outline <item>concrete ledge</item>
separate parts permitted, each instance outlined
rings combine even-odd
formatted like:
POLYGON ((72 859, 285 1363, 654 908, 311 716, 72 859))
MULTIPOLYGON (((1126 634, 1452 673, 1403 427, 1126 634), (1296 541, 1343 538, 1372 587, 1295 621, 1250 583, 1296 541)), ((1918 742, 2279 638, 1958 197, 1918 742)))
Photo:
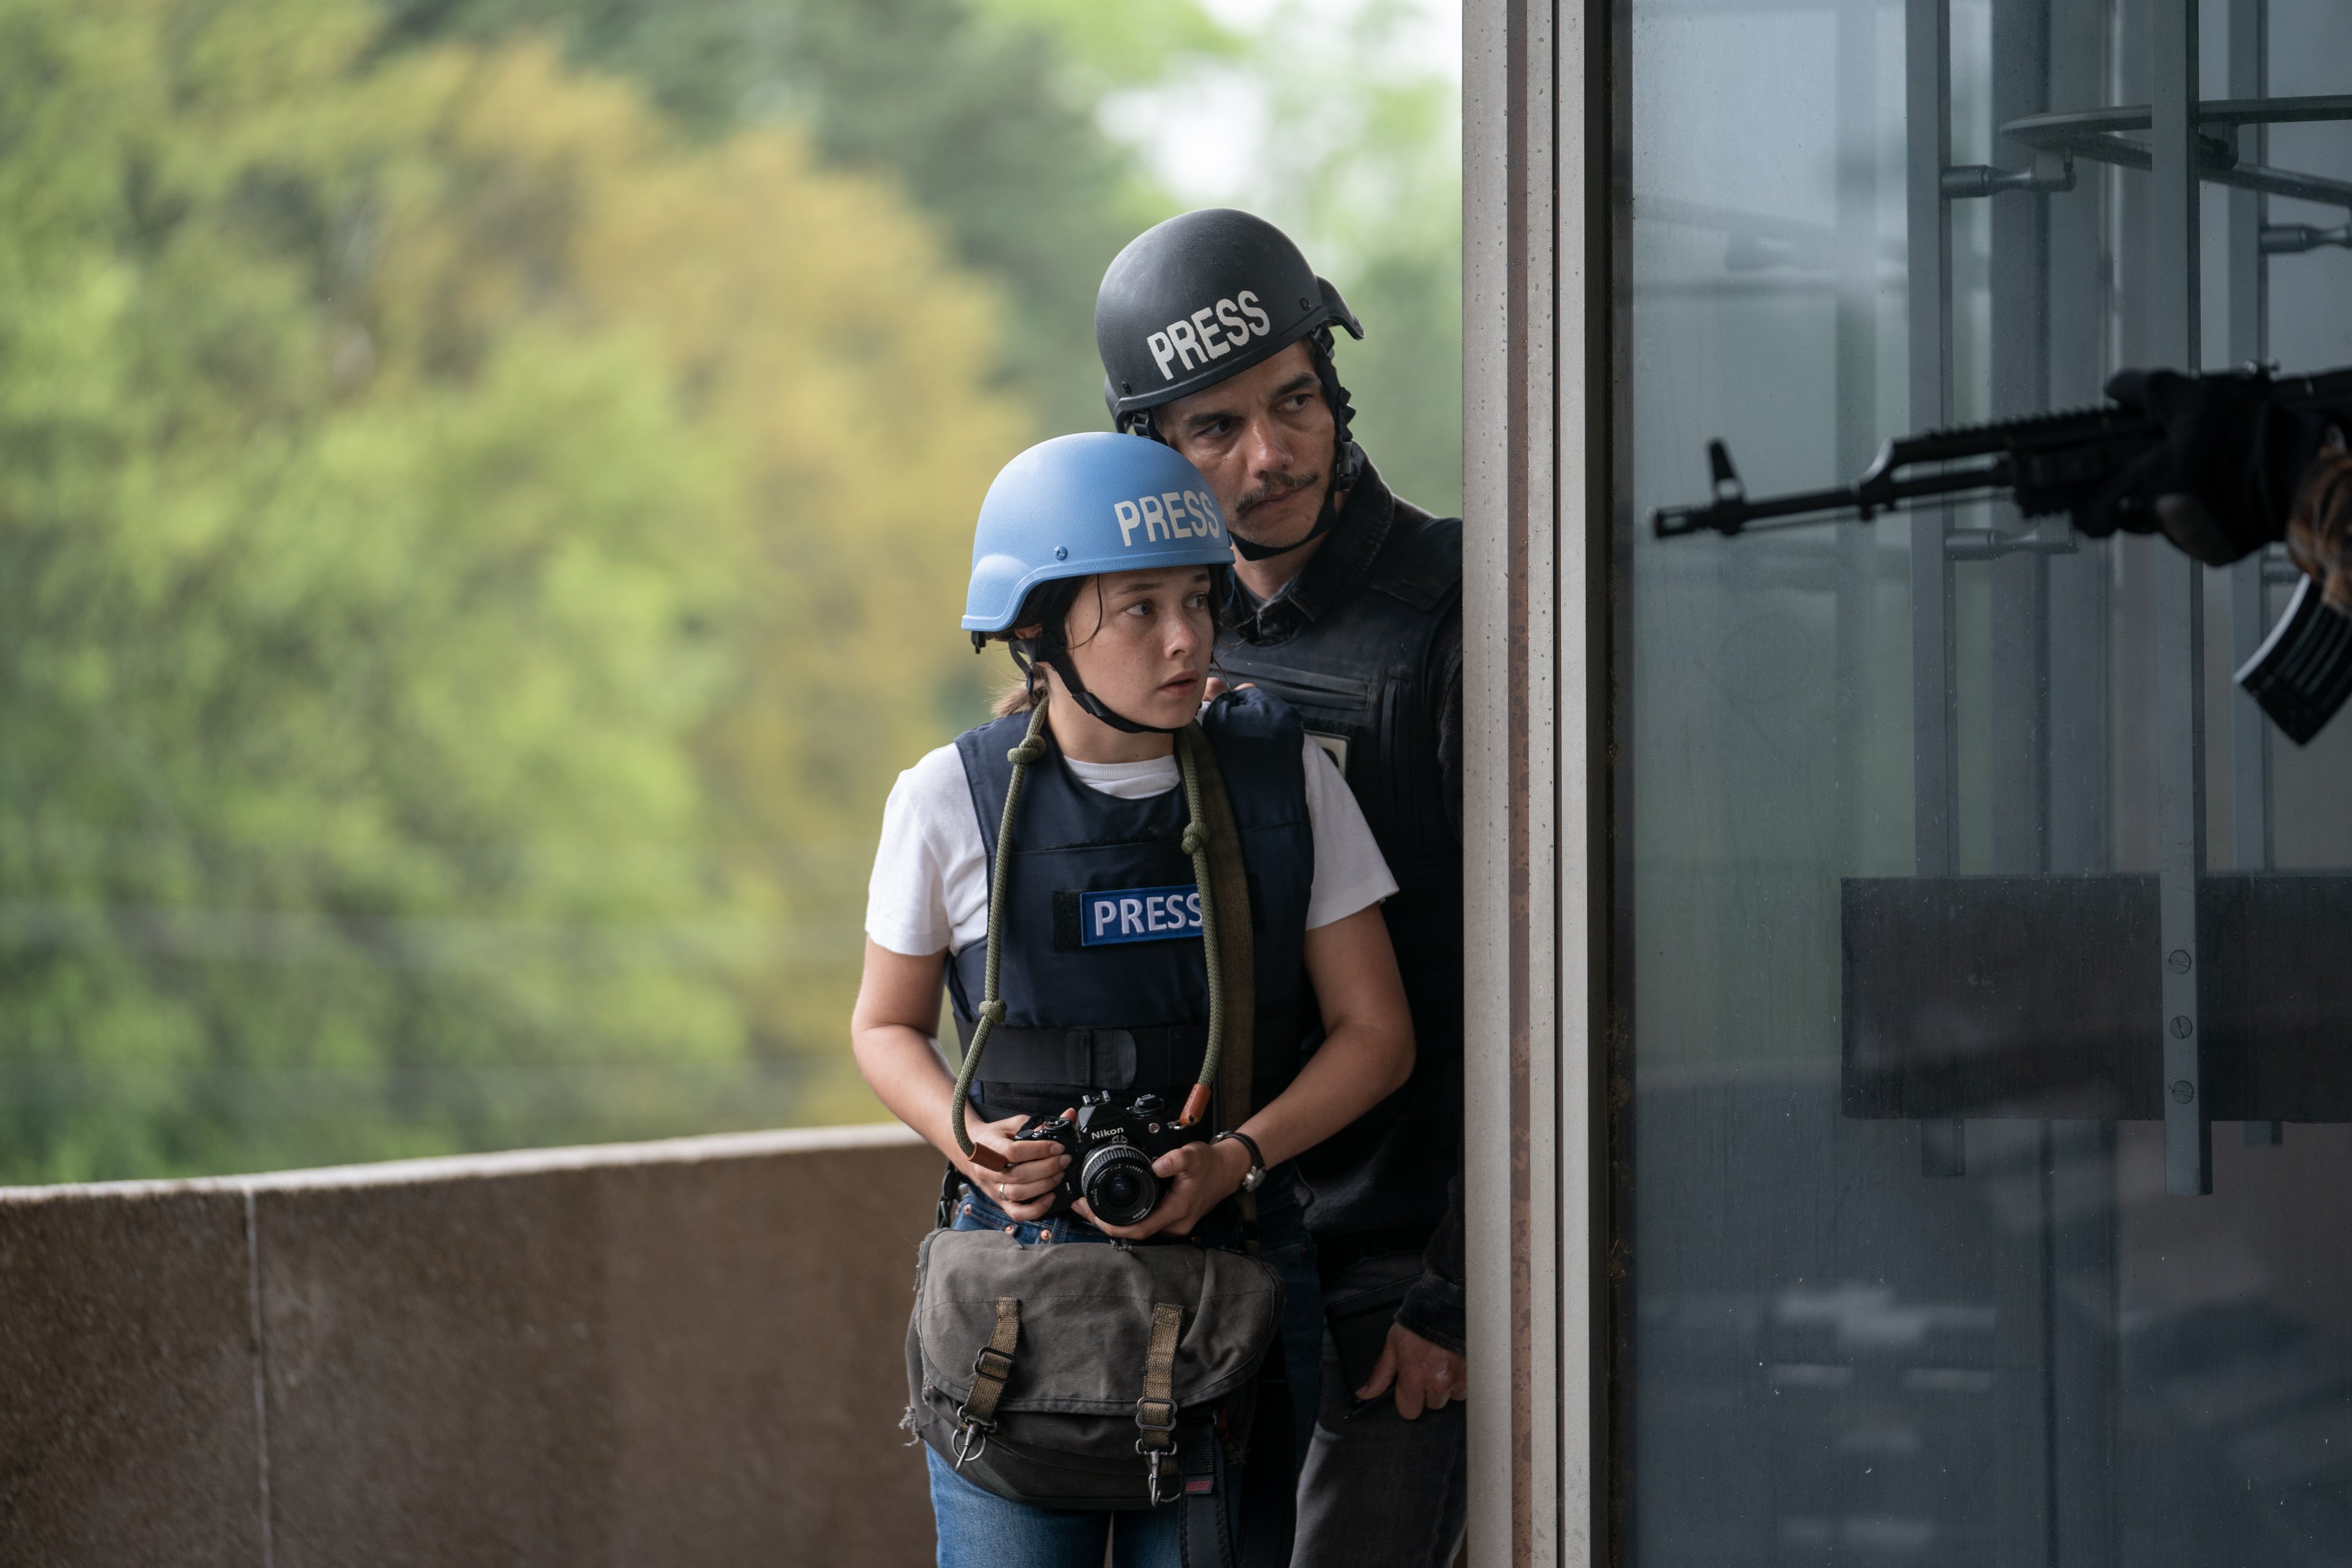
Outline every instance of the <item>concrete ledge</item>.
POLYGON ((110 1202, 0 1208, 0 1563, 179 1565, 262 1562, 264 1524, 245 1200, 233 1194, 139 1194, 110 1202))
POLYGON ((898 1430, 913 1246, 929 1225, 941 1163, 919 1141, 896 1127, 783 1132, 439 1160, 221 1180, 0 1191, 0 1562, 207 1564, 927 1562, 933 1552, 922 1464, 898 1430))
POLYGON ((925 1145, 917 1134, 898 1123, 703 1135, 638 1142, 509 1151, 220 1177, 0 1187, 0 1205, 133 1195, 302 1189, 343 1185, 384 1185, 638 1164, 680 1163, 786 1153, 925 1145))

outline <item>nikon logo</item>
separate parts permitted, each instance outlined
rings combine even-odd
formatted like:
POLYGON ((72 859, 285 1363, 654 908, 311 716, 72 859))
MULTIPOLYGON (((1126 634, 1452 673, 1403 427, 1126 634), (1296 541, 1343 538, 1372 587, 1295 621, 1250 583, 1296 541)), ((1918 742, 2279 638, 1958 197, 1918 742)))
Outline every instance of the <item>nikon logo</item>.
POLYGON ((1146 344, 1165 381, 1175 379, 1178 362, 1188 371, 1245 345, 1252 337, 1270 335, 1272 322, 1253 291, 1243 290, 1234 299, 1221 299, 1148 336, 1146 344))
POLYGON ((1221 538, 1225 537, 1213 497, 1190 489, 1117 501, 1113 510, 1122 535, 1122 547, 1132 548, 1139 528, 1146 543, 1182 538, 1221 538))

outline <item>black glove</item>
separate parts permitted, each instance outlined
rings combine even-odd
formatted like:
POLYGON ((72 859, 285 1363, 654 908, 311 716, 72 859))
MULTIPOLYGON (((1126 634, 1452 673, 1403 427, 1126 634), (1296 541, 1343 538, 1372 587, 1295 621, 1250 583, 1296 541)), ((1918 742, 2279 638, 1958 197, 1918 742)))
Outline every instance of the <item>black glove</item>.
POLYGON ((2118 531, 2163 533, 2188 554, 2209 564, 2224 565, 2284 537, 2299 479, 2318 451, 2330 424, 2325 416, 2284 409, 2272 401, 2266 378, 2244 374, 2189 375, 2168 371, 2125 370, 2110 378, 2106 396, 2162 427, 2164 442, 2139 458, 2075 513, 2076 525, 2085 533, 2101 538, 2118 531))

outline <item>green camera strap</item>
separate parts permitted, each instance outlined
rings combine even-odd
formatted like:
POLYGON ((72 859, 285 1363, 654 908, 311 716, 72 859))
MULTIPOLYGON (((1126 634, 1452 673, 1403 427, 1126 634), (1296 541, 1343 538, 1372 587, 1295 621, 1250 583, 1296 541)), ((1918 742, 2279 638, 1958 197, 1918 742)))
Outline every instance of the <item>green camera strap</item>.
MULTIPOLYGON (((1213 750, 1196 725, 1178 734, 1179 757, 1186 762, 1187 805, 1203 840, 1195 872, 1202 878, 1204 912, 1213 905, 1220 916, 1213 932, 1204 920, 1204 955, 1214 952, 1210 972, 1213 1005, 1222 1004, 1223 1017, 1238 1023, 1216 1064, 1218 1122, 1223 1129, 1236 1129, 1252 1114, 1255 1006, 1253 921, 1238 829, 1213 750)), ((1255 1194, 1239 1194, 1246 1250, 1253 1256, 1259 1254, 1255 1194)), ((1212 1050, 1219 1041, 1213 1031, 1212 1050)))
MULTIPOLYGON (((1202 950, 1210 1003, 1208 1038, 1201 1075, 1181 1119, 1187 1125, 1198 1123, 1209 1091, 1215 1089, 1224 1125, 1235 1126, 1250 1113, 1255 999, 1253 937, 1247 887, 1231 804, 1212 747, 1196 722, 1175 733, 1175 744, 1189 818, 1181 846, 1192 862, 1202 910, 1202 950), (1227 1020, 1240 1019, 1238 1049, 1225 1048, 1227 1020)), ((1014 823, 1029 766, 1045 758, 1047 705, 1041 703, 1034 711, 1023 742, 1007 752, 1013 768, 999 824, 988 908, 983 992, 973 1033, 957 1074, 950 1110, 950 1129, 962 1153, 989 1169, 1003 1168, 993 1152, 975 1148, 967 1125, 968 1100, 988 1037, 1008 1014, 999 993, 1002 950, 1000 914, 1006 900, 1014 823)), ((1242 1195, 1250 1252, 1256 1253, 1255 1197, 1242 1195)))
POLYGON ((1007 752, 1013 769, 1000 821, 986 921, 983 1000, 979 1008, 976 1026, 955 1080, 950 1112, 950 1129, 961 1152, 987 1169, 1006 1169, 1005 1162, 992 1152, 975 1149, 965 1121, 971 1087, 990 1034, 1008 1012, 999 994, 1002 950, 1001 911, 1009 889, 1009 868, 1013 826, 1029 765, 1046 755, 1043 740, 1049 706, 1042 701, 1035 705, 1023 742, 1007 752))

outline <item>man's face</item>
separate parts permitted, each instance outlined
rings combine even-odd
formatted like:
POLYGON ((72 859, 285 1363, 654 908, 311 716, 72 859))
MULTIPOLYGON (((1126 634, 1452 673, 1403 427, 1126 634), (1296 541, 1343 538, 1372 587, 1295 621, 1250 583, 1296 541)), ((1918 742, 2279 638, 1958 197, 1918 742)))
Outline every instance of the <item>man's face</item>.
POLYGON ((1305 341, 1223 382, 1167 405, 1157 414, 1160 430, 1208 479, 1233 531, 1255 543, 1277 547, 1297 542, 1310 531, 1322 508, 1335 447, 1335 424, 1305 341))

